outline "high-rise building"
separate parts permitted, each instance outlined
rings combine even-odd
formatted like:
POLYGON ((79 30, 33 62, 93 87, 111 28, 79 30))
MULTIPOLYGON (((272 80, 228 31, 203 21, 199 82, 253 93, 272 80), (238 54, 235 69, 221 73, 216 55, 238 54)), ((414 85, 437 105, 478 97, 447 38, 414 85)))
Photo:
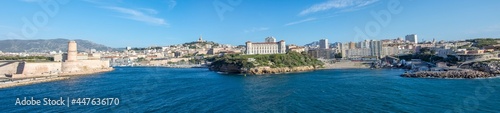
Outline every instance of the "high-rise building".
POLYGON ((322 39, 319 41, 320 49, 328 49, 329 47, 328 39, 322 39))
POLYGON ((417 44, 418 44, 418 39, 416 34, 409 34, 411 35, 407 35, 405 36, 405 40, 406 40, 412 43, 417 44))
POLYGON ((371 50, 368 48, 362 48, 358 49, 350 49, 346 50, 346 56, 349 58, 359 58, 369 56, 371 55, 371 50))
POLYGON ((356 43, 352 42, 347 43, 349 44, 349 49, 356 49, 356 43))
POLYGON ((375 56, 379 58, 380 58, 382 53, 382 42, 380 41, 370 41, 371 56, 375 56))
POLYGON ((307 54, 315 58, 330 59, 334 57, 333 55, 332 57, 332 53, 335 51, 328 49, 314 49, 312 50, 308 50, 307 54))
POLYGON ((253 43, 249 41, 246 42, 246 54, 281 54, 286 53, 286 48, 284 39, 278 42, 275 42, 276 39, 273 37, 267 37, 265 40, 265 42, 261 42, 253 43))
POLYGON ((370 48, 370 42, 367 40, 366 40, 359 42, 360 44, 359 43, 360 47, 361 48, 370 48))
POLYGON ((339 43, 341 42, 337 43, 339 45, 337 49, 340 49, 340 52, 343 59, 347 58, 347 57, 346 54, 347 56, 346 52, 349 48, 348 49, 348 44, 346 43, 339 43))

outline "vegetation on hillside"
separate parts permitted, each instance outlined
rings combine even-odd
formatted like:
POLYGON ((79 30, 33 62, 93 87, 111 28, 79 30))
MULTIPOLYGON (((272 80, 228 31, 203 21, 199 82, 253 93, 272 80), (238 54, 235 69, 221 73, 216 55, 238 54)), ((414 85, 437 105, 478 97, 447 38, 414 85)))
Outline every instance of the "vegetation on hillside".
POLYGON ((200 42, 193 41, 195 42, 190 42, 182 44, 184 47, 189 47, 191 49, 195 49, 199 46, 213 45, 211 46, 216 47, 220 46, 221 45, 212 41, 200 42))
POLYGON ((208 61, 212 61, 211 67, 212 66, 219 67, 225 64, 232 64, 237 66, 241 68, 250 68, 264 66, 268 66, 272 68, 281 67, 286 67, 309 66, 321 67, 324 64, 320 61, 308 55, 295 52, 288 52, 290 53, 282 54, 272 54, 258 55, 260 54, 254 55, 249 55, 233 54, 225 55, 221 57, 215 57, 207 58, 208 61))
POLYGON ((438 56, 435 55, 436 51, 429 48, 421 48, 417 54, 410 54, 398 56, 395 56, 401 59, 407 60, 408 61, 412 59, 420 59, 423 61, 436 63, 437 62, 446 62, 450 63, 455 64, 458 62, 458 58, 452 55, 447 55, 447 58, 445 58, 438 56))
POLYGON ((496 42, 499 41, 500 41, 500 39, 490 38, 480 38, 476 39, 468 40, 466 41, 473 42, 474 42, 474 46, 473 44, 474 47, 482 48, 486 46, 488 46, 500 44, 500 43, 496 42))
POLYGON ((37 56, 28 56, 24 57, 20 56, 0 56, 0 60, 20 60, 28 62, 46 62, 55 60, 53 58, 53 57, 37 56))

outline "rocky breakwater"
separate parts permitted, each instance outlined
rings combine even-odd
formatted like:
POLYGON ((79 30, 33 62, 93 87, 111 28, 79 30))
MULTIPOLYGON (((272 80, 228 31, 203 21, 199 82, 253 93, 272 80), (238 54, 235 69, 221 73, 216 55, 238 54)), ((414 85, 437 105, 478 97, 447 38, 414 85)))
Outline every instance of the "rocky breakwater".
POLYGON ((438 71, 420 71, 412 73, 406 73, 401 75, 401 76, 406 77, 415 77, 430 78, 428 77, 437 78, 483 78, 494 77, 500 74, 500 61, 496 60, 489 60, 491 61, 471 62, 473 63, 462 64, 459 68, 458 70, 438 71))
POLYGON ((485 72, 472 70, 468 70, 466 71, 423 71, 412 73, 407 73, 400 75, 403 77, 422 78, 482 78, 493 77, 496 75, 485 72))
POLYGON ((209 67, 209 70, 214 71, 225 73, 238 74, 246 74, 255 75, 274 74, 288 73, 299 72, 303 72, 316 70, 317 68, 313 66, 307 66, 287 67, 276 67, 272 68, 268 66, 248 68, 243 68, 240 66, 233 64, 227 64, 217 67, 213 66, 209 67))

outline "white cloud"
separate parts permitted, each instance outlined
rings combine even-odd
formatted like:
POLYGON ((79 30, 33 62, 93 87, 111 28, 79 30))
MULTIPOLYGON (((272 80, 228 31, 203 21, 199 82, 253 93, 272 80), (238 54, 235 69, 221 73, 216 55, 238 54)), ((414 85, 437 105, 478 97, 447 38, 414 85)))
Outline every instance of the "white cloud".
POLYGON ((285 24, 285 26, 288 26, 302 23, 315 20, 318 18, 308 18, 303 20, 292 22, 285 24))
POLYGON ((346 11, 345 9, 349 8, 353 8, 357 9, 374 3, 378 1, 379 0, 329 0, 327 1, 322 3, 316 4, 300 12, 299 15, 301 16, 309 14, 332 9, 344 9, 344 11, 346 11))
MULTIPOLYGON (((168 24, 164 19, 155 17, 153 16, 148 15, 138 10, 131 9, 120 7, 111 6, 109 7, 103 7, 109 9, 110 9, 117 12, 125 14, 125 16, 120 16, 127 19, 129 19, 144 22, 151 24, 158 25, 167 25, 168 27, 168 24)), ((156 10, 148 9, 151 11, 146 11, 153 14, 155 14, 158 12, 156 10)), ((143 9, 144 11, 144 8, 143 9)))
POLYGON ((140 8, 140 10, 144 11, 150 14, 156 14, 159 12, 153 9, 145 8, 140 8))
POLYGON ((244 30, 245 33, 248 33, 262 31, 269 30, 269 28, 267 27, 262 27, 258 28, 253 28, 248 30, 244 30))

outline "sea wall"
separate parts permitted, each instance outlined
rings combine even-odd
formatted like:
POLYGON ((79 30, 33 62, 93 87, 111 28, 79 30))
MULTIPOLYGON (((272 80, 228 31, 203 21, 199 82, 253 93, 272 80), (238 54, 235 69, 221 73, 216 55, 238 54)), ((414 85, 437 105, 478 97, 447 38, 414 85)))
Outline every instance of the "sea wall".
POLYGON ((313 66, 300 66, 296 67, 280 67, 276 68, 264 67, 259 67, 251 68, 246 71, 247 74, 259 75, 266 74, 276 74, 283 73, 300 72, 311 71, 317 69, 313 66))
POLYGON ((187 62, 188 60, 189 62, 190 58, 170 58, 172 59, 160 60, 153 60, 146 62, 146 64, 153 65, 166 65, 170 62, 178 62, 183 60, 187 62))
POLYGON ((365 64, 362 63, 364 62, 355 62, 347 61, 342 61, 344 62, 327 63, 325 63, 324 68, 325 69, 348 69, 357 68, 355 69, 360 68, 370 68, 370 66, 365 64))
POLYGON ((82 71, 88 71, 100 69, 105 69, 110 67, 109 61, 103 60, 81 60, 80 63, 81 63, 81 67, 80 67, 82 71))
POLYGON ((68 62, 62 62, 62 72, 65 73, 78 73, 84 71, 93 71, 110 68, 110 65, 108 61, 98 60, 78 60, 80 61, 68 62))

